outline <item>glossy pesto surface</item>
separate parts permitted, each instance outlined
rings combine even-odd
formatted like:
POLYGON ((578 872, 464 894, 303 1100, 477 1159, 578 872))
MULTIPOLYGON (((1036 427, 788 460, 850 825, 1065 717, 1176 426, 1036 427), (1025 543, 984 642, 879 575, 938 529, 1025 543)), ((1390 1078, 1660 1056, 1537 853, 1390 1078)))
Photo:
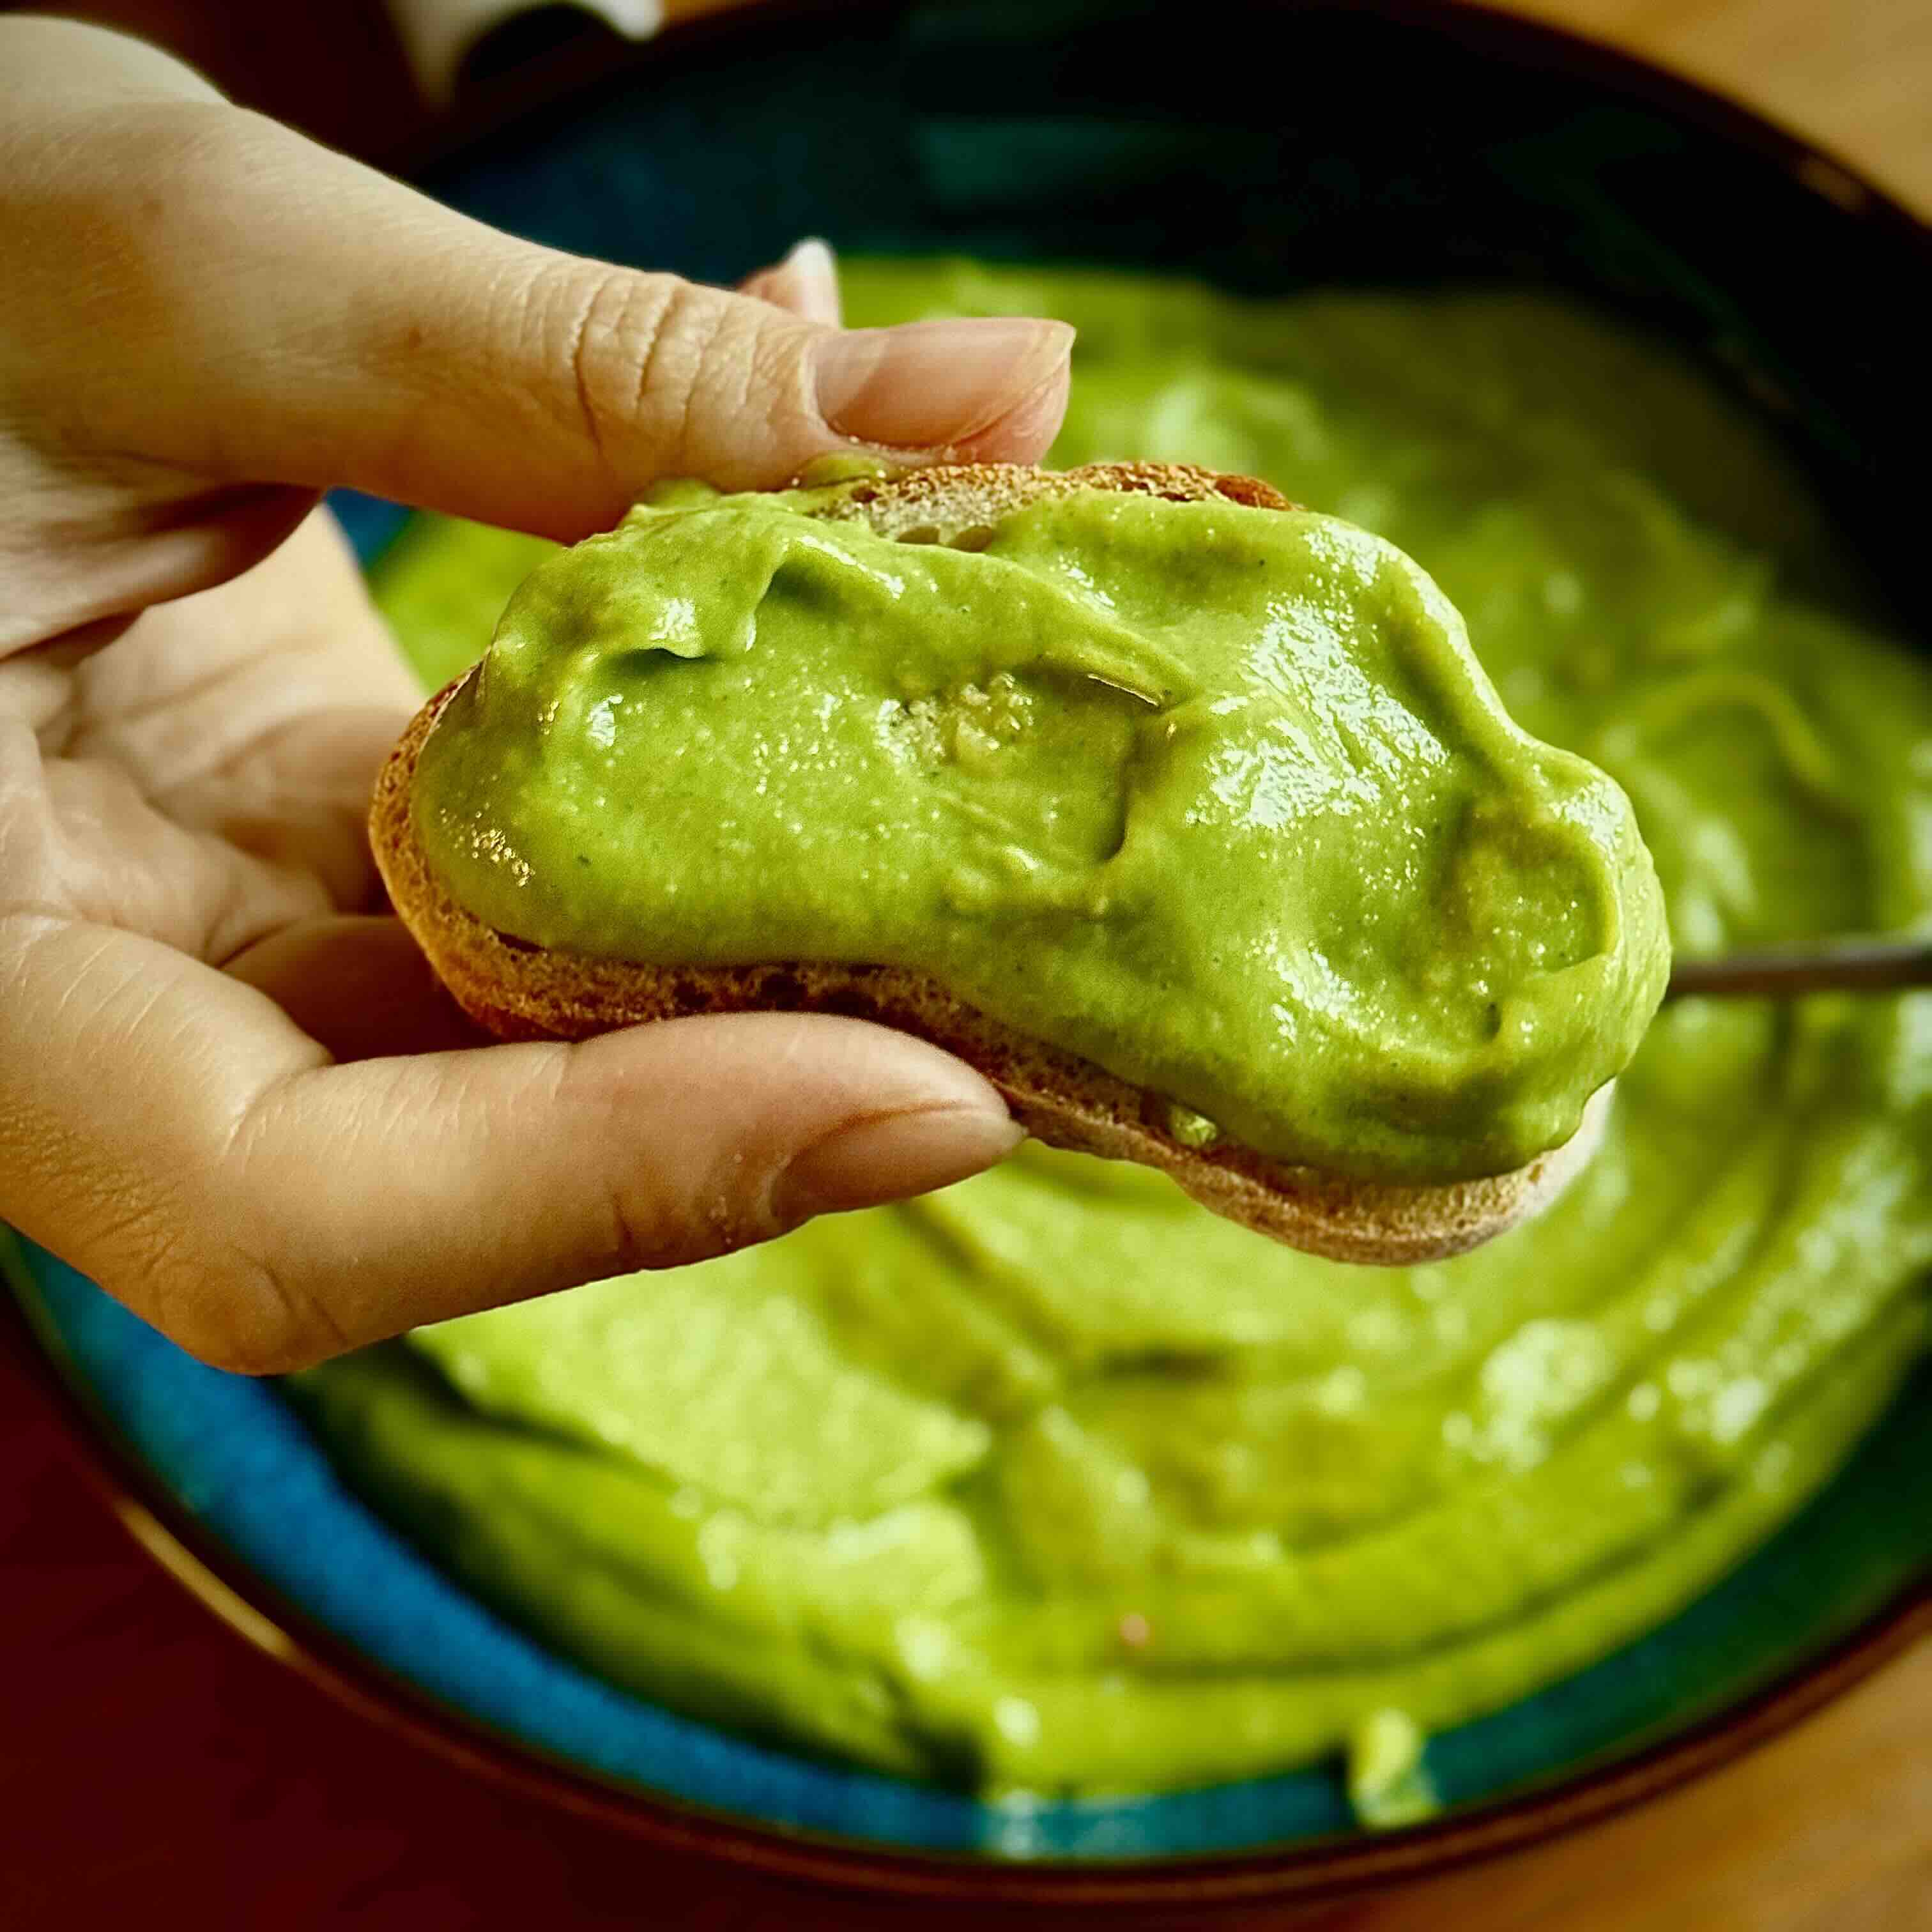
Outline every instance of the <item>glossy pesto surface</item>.
POLYGON ((1570 1137, 1591 1094, 1626 1064, 1655 1007, 1669 962, 1660 892, 1623 794, 1580 758, 1528 739, 1504 712, 1453 610, 1423 572, 1384 540, 1327 515, 1086 491, 1042 500, 976 533, 972 549, 896 542, 808 514, 830 490, 782 499, 684 496, 550 559, 517 590, 478 674, 451 701, 419 755, 412 808, 428 860, 461 904, 490 925, 547 947, 669 964, 834 960, 917 969, 992 1016, 1179 1102, 1232 1138, 1276 1156, 1372 1178, 1442 1180, 1508 1171, 1570 1137))

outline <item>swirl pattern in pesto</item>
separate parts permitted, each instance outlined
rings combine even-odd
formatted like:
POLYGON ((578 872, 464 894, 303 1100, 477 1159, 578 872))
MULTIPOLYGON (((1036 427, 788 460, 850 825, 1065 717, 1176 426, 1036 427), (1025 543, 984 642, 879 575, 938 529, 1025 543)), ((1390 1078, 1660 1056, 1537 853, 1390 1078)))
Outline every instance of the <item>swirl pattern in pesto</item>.
MULTIPOLYGON (((353 1478, 475 1588, 558 1648, 676 1708, 904 1772, 1036 1792, 1156 1790, 1271 1771, 1414 1724, 1433 1732, 1519 1698, 1647 1631, 1712 1583, 1827 1480, 1923 1348, 1932 1244, 1932 996, 1666 1008, 1619 1084, 1604 1151, 1543 1218, 1460 1260, 1408 1270, 1350 1269, 1292 1253, 1212 1217, 1146 1171, 1034 1151, 938 1198, 814 1223, 771 1249, 474 1317, 303 1378, 302 1399, 353 1478)), ((1045 308, 1082 327, 1064 460, 1193 458, 1264 474, 1396 536, 1468 614, 1475 649, 1524 722, 1612 771, 1634 802, 1685 952, 1932 925, 1932 671, 1850 609, 1832 542, 1772 445, 1667 353, 1528 296, 1318 296, 1258 305, 1142 278, 885 264, 848 271, 854 318, 1045 308)), ((490 540, 447 528, 398 567, 463 574, 490 540)))
POLYGON ((901 544, 806 515, 812 493, 650 507, 539 567, 510 602, 478 676, 452 700, 421 752, 412 806, 427 857, 460 904, 498 929, 550 947, 670 964, 832 959, 923 970, 985 1012, 1174 1100, 1264 1153, 1366 1178, 1436 1181, 1506 1172, 1570 1137, 1591 1094, 1627 1064, 1660 998, 1668 961, 1660 893, 1623 794, 1579 756, 1532 740, 1507 717, 1449 604, 1417 566, 1385 541, 1329 516, 1085 491, 1046 499, 1007 518, 973 551, 901 544))

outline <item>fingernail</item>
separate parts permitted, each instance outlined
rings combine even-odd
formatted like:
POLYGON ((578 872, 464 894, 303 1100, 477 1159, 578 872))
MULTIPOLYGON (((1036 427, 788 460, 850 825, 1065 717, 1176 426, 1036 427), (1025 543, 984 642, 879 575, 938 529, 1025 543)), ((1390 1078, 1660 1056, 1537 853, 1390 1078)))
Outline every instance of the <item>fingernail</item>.
POLYGON ((822 416, 832 431, 859 441, 892 448, 932 449, 962 443, 995 424, 1057 377, 1069 358, 1075 332, 1066 323, 1032 319, 986 318, 929 321, 889 328, 848 331, 822 338, 815 350, 816 398, 822 416))
POLYGON ((793 292, 789 305, 803 316, 836 328, 841 318, 841 298, 836 258, 831 247, 820 238, 808 237, 796 243, 780 263, 778 273, 782 284, 793 292))
POLYGON ((1024 1133, 1010 1118, 980 1106, 947 1106, 859 1120, 835 1131, 795 1156, 776 1184, 772 1204, 779 1218, 788 1225, 817 1214, 843 1211, 874 1205, 946 1186, 991 1166, 1012 1152, 1024 1133))
POLYGON ((836 278, 836 268, 835 255, 829 243, 820 237, 806 237, 796 243, 778 265, 782 268, 793 268, 806 275, 836 278))

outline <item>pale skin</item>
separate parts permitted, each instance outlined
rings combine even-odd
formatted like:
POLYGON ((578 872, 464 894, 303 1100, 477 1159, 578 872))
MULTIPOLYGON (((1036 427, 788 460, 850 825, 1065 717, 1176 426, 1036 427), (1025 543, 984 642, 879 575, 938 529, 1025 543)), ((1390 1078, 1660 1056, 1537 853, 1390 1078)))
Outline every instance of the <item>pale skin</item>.
POLYGON ((243 1372, 286 1371, 427 1322, 621 1271, 680 1263, 772 1235, 807 1217, 946 1185, 1000 1159, 1019 1138, 996 1093, 971 1070, 909 1036, 835 1018, 756 1015, 664 1023, 574 1046, 485 1044, 458 1016, 380 898, 363 826, 374 772, 419 699, 318 492, 340 484, 569 540, 609 525, 655 478, 694 475, 734 489, 780 484, 815 456, 859 446, 904 462, 1040 458, 1064 409, 1070 332, 1054 322, 990 321, 843 332, 829 256, 809 246, 730 294, 560 254, 496 233, 220 100, 193 74, 141 44, 62 22, 14 18, 0 23, 0 1212, 200 1358, 243 1372))

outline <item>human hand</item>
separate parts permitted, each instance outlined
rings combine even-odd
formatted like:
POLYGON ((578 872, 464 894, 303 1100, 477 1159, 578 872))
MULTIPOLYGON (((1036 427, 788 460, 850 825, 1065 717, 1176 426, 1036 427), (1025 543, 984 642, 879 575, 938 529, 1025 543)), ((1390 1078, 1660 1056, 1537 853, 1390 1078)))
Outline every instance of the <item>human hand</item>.
POLYGON ((363 827, 374 773, 418 700, 317 493, 339 484, 568 540, 612 524, 655 476, 696 474, 727 488, 778 484, 818 454, 861 446, 904 460, 1038 458, 1064 410, 1070 332, 1057 323, 993 320, 841 333, 829 260, 807 249, 733 295, 558 254, 482 227, 220 99, 187 70, 139 44, 50 20, 0 20, 0 1216, 92 1276, 187 1348, 224 1367, 275 1372, 481 1306, 764 1239, 809 1216, 940 1186, 999 1159, 1019 1134, 978 1075, 910 1036, 835 1018, 758 1015, 669 1022, 571 1046, 478 1044, 381 902, 363 827))

